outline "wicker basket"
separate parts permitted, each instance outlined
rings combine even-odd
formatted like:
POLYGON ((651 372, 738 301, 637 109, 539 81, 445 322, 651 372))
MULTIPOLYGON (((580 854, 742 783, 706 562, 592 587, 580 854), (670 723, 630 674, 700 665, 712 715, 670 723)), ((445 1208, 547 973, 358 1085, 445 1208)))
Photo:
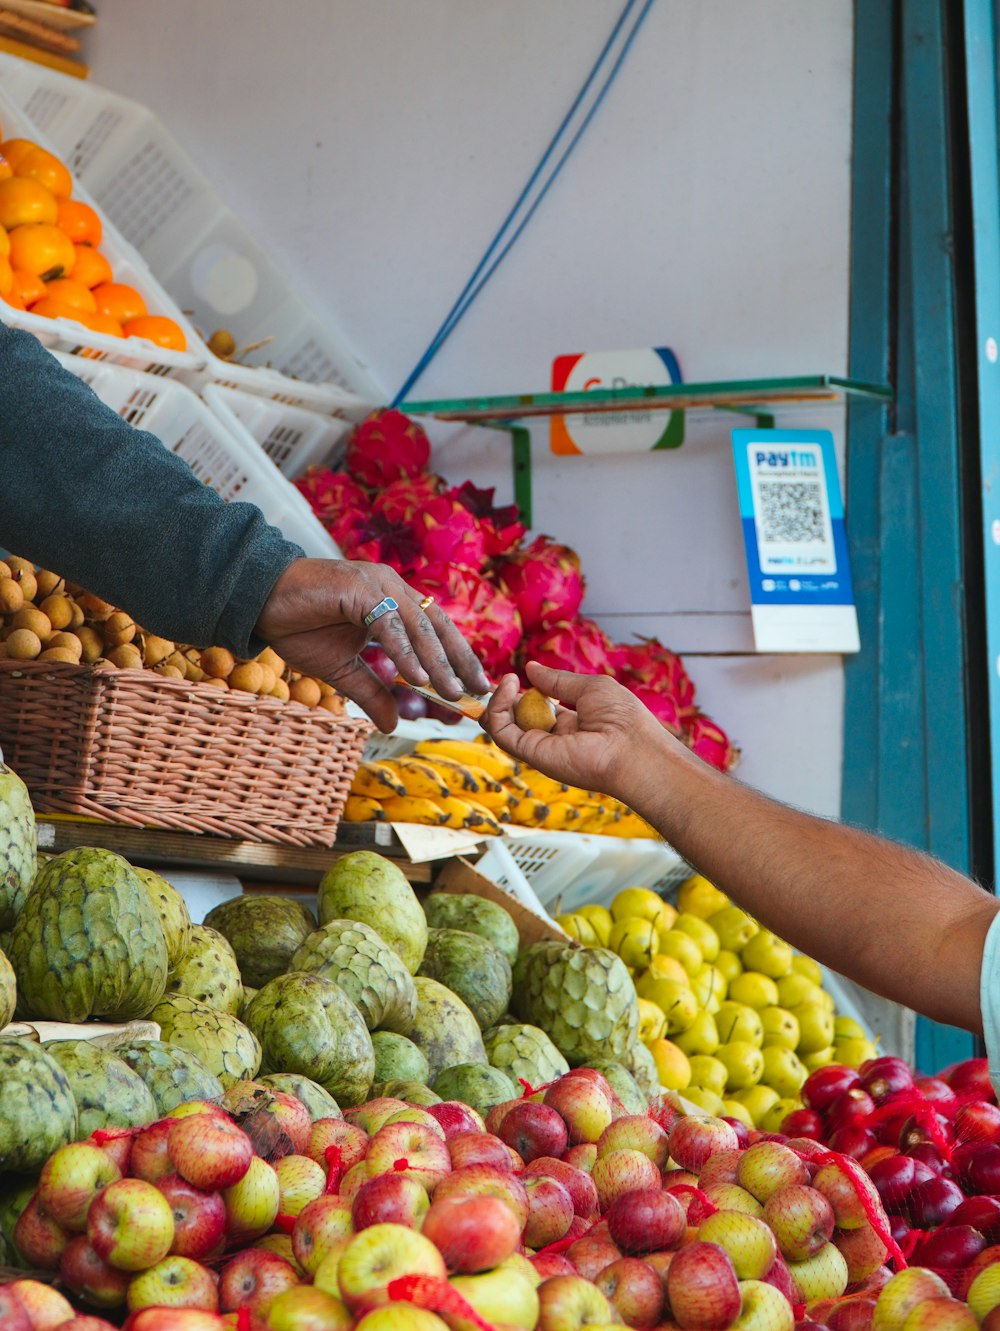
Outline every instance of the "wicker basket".
POLYGON ((37 810, 90 816, 114 823, 217 834, 231 838, 299 845, 332 845, 348 791, 371 728, 370 723, 297 704, 160 676, 144 670, 110 670, 60 663, 0 661, 0 743, 5 759, 27 785, 37 810))

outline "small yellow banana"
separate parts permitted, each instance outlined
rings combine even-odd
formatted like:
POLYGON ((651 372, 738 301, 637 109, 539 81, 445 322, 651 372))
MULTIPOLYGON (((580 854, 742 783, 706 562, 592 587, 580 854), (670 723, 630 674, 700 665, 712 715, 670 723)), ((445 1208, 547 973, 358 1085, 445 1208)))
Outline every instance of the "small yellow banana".
POLYGON ((419 741, 413 752, 419 757, 430 758, 437 755, 452 758, 462 763, 482 768, 495 780, 503 780, 507 777, 517 775, 521 769, 519 763, 490 741, 484 744, 474 741, 465 741, 446 737, 419 741))
POLYGON ((345 802, 344 815, 345 821, 350 822, 384 821, 386 817, 382 803, 377 799, 367 796, 349 793, 345 802))
POLYGON ((496 817, 490 809, 474 800, 468 800, 470 810, 469 821, 466 825, 471 830, 486 832, 496 835, 501 834, 501 827, 496 817))
POLYGON ((386 761, 386 765, 390 767, 404 784, 405 792, 407 796, 432 800, 449 794, 449 789, 443 778, 428 762, 407 755, 386 761))
POLYGON ((636 839, 659 839, 659 835, 654 828, 638 815, 628 810, 615 822, 609 825, 606 830, 609 834, 625 838, 636 839))
POLYGON ((447 823, 448 816, 438 804, 426 798, 407 796, 401 797, 393 796, 383 802, 384 815, 390 822, 416 823, 434 826, 441 826, 447 823))
POLYGON ((554 801, 550 804, 548 816, 542 821, 541 826, 547 830, 577 830, 580 818, 580 812, 578 807, 563 801, 554 801))
POLYGON ((401 777, 383 762, 375 761, 363 761, 359 766, 352 783, 351 794, 379 799, 393 795, 402 796, 406 794, 406 787, 401 777))
POLYGON ((432 768, 445 784, 450 792, 462 797, 466 794, 479 794, 480 784, 474 772, 468 765, 442 755, 426 755, 422 761, 432 768))
POLYGON ((528 785, 530 793, 537 798, 550 802, 554 801, 567 802, 569 787, 565 784, 556 781, 534 770, 526 770, 523 774, 523 778, 528 785))
POLYGON ((548 804, 531 796, 525 796, 518 798, 512 799, 510 805, 510 813, 512 822, 518 825, 532 827, 541 826, 549 815, 550 809, 548 804))
POLYGON ((435 802, 445 816, 444 826, 457 830, 463 830, 469 827, 469 820, 472 816, 473 812, 470 805, 463 799, 457 796, 445 796, 435 802))

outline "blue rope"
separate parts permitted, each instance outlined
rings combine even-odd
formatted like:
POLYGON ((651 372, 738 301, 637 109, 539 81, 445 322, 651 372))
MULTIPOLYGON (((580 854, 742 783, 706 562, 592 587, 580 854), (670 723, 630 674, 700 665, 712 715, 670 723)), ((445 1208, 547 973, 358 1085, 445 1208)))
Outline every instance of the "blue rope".
POLYGON ((646 0, 587 112, 527 211, 496 257, 492 256, 551 158, 573 117, 588 93, 623 27, 639 0, 628 0, 581 88, 527 182, 485 252, 420 359, 392 400, 394 407, 404 400, 516 242, 560 173, 611 87, 654 1, 646 0))

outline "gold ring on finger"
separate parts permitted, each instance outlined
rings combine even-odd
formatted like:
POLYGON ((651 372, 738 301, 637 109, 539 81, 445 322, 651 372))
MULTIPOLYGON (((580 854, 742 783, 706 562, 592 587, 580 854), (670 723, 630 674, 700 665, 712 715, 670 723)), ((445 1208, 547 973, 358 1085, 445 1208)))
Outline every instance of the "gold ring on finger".
POLYGON ((434 603, 434 596, 424 596, 419 602, 419 608, 425 611, 434 603))

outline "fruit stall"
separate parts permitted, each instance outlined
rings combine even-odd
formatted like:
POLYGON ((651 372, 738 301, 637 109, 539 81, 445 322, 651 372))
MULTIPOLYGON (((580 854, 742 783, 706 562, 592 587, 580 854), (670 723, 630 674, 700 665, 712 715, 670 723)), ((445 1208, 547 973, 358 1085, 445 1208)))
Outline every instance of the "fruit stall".
MULTIPOLYGON (((990 631, 942 608, 933 578, 961 581, 971 604, 993 572, 970 562, 981 538, 942 384, 961 359, 942 331, 931 185, 952 166, 940 127, 960 104, 919 58, 968 41, 968 126, 975 124, 976 2, 946 21, 931 0, 879 14, 764 0, 750 6, 510 0, 508 5, 303 0, 280 17, 262 0, 138 7, 19 0, 0 15, 0 321, 35 336, 114 413, 156 436, 226 501, 251 501, 309 556, 387 564, 455 620, 492 677, 519 674, 521 727, 551 727, 552 702, 529 688, 526 661, 615 678, 702 762, 809 812, 868 825, 990 880, 989 737, 973 715, 997 685, 970 661, 990 631), (761 646, 731 436, 741 428, 825 435, 849 510, 861 648, 761 646), (61 12, 40 53, 11 38, 61 12), (518 200, 463 289, 462 283, 512 197, 518 200), (911 524, 928 544, 914 571, 911 524)), ((758 922, 622 801, 550 778, 496 746, 472 717, 408 687, 377 645, 363 657, 396 699, 401 721, 386 735, 330 684, 279 655, 169 639, 87 588, 3 545, 0 531, 0 1331, 837 1331, 1000 1331, 1000 1108, 981 1045, 853 985, 758 922)))

